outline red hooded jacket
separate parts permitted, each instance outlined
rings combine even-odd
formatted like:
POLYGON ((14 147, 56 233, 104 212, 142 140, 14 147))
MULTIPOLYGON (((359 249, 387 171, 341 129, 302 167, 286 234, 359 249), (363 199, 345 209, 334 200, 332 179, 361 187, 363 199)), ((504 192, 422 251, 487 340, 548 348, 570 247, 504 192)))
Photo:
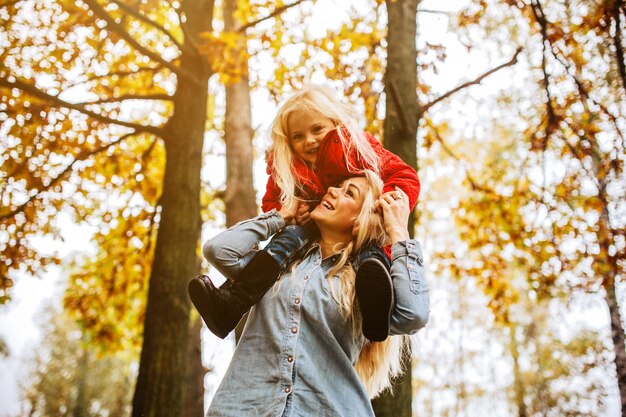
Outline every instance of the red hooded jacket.
MULTIPOLYGON (((346 158, 350 158, 351 163, 359 169, 366 169, 367 165, 358 156, 355 149, 351 150, 351 155, 345 155, 341 140, 336 129, 332 129, 323 140, 318 153, 315 169, 312 168, 299 158, 294 158, 293 164, 295 171, 296 180, 300 186, 296 192, 297 196, 317 204, 326 193, 328 188, 336 185, 353 174, 348 170, 346 158)), ((415 207, 420 191, 420 183, 416 171, 404 162, 396 155, 385 149, 377 139, 370 134, 364 133, 367 139, 379 158, 378 170, 384 186, 383 192, 394 191, 396 186, 403 190, 408 195, 411 211, 415 207)), ((265 212, 274 209, 281 210, 280 198, 281 190, 272 177, 272 160, 271 155, 268 159, 267 171, 270 176, 266 186, 266 192, 262 200, 262 210, 265 212)), ((344 129, 344 134, 348 133, 344 129)))

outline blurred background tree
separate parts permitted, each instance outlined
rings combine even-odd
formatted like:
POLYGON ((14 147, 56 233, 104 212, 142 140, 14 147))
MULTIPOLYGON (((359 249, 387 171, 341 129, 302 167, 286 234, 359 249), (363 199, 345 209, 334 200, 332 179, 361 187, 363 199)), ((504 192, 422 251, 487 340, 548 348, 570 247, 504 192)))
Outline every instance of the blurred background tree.
POLYGON ((46 311, 50 321, 45 324, 45 344, 38 348, 30 364, 30 376, 22 382, 24 400, 24 415, 33 416, 70 416, 74 417, 103 416, 129 416, 131 411, 130 404, 132 393, 128 388, 136 377, 136 373, 132 372, 130 365, 136 355, 136 349, 111 353, 106 351, 106 346, 93 342, 90 337, 74 319, 62 311, 55 311, 51 308, 46 311))

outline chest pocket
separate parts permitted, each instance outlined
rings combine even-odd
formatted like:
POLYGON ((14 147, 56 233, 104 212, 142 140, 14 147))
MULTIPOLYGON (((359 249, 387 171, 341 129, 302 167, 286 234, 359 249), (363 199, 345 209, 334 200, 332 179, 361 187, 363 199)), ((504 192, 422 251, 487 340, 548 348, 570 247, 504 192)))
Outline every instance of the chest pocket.
POLYGON ((340 304, 339 297, 341 290, 341 284, 340 279, 336 276, 330 278, 323 278, 323 286, 325 291, 330 298, 338 305, 340 304))

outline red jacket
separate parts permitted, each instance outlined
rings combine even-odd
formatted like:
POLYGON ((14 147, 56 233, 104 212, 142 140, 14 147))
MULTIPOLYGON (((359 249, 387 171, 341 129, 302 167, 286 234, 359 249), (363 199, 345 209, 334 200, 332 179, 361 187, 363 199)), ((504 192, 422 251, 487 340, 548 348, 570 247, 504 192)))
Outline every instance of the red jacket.
MULTIPOLYGON (((355 149, 349 156, 345 155, 337 130, 335 129, 326 135, 320 147, 314 170, 299 158, 294 158, 293 164, 295 169, 296 180, 302 186, 297 192, 297 196, 316 203, 326 194, 328 187, 335 186, 346 178, 351 176, 346 163, 346 157, 349 157, 352 164, 360 169, 368 168, 358 157, 355 149)), ((379 141, 370 134, 365 133, 366 137, 379 158, 379 173, 384 185, 383 192, 394 191, 396 186, 402 189, 408 196, 411 210, 415 207, 420 191, 420 183, 416 171, 404 162, 396 155, 385 149, 379 141)), ((282 207, 279 201, 281 191, 272 176, 271 167, 271 159, 269 157, 267 171, 270 176, 266 186, 266 192, 262 200, 262 210, 266 212, 274 208, 278 210, 282 207)))

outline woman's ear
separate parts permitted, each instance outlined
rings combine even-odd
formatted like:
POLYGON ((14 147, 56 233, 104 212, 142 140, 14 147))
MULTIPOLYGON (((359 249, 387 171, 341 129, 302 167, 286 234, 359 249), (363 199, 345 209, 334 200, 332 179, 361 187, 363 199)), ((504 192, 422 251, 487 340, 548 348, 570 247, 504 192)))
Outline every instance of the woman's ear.
POLYGON ((353 217, 351 220, 351 222, 353 226, 352 230, 352 234, 355 238, 358 234, 359 230, 359 226, 358 217, 353 217))

